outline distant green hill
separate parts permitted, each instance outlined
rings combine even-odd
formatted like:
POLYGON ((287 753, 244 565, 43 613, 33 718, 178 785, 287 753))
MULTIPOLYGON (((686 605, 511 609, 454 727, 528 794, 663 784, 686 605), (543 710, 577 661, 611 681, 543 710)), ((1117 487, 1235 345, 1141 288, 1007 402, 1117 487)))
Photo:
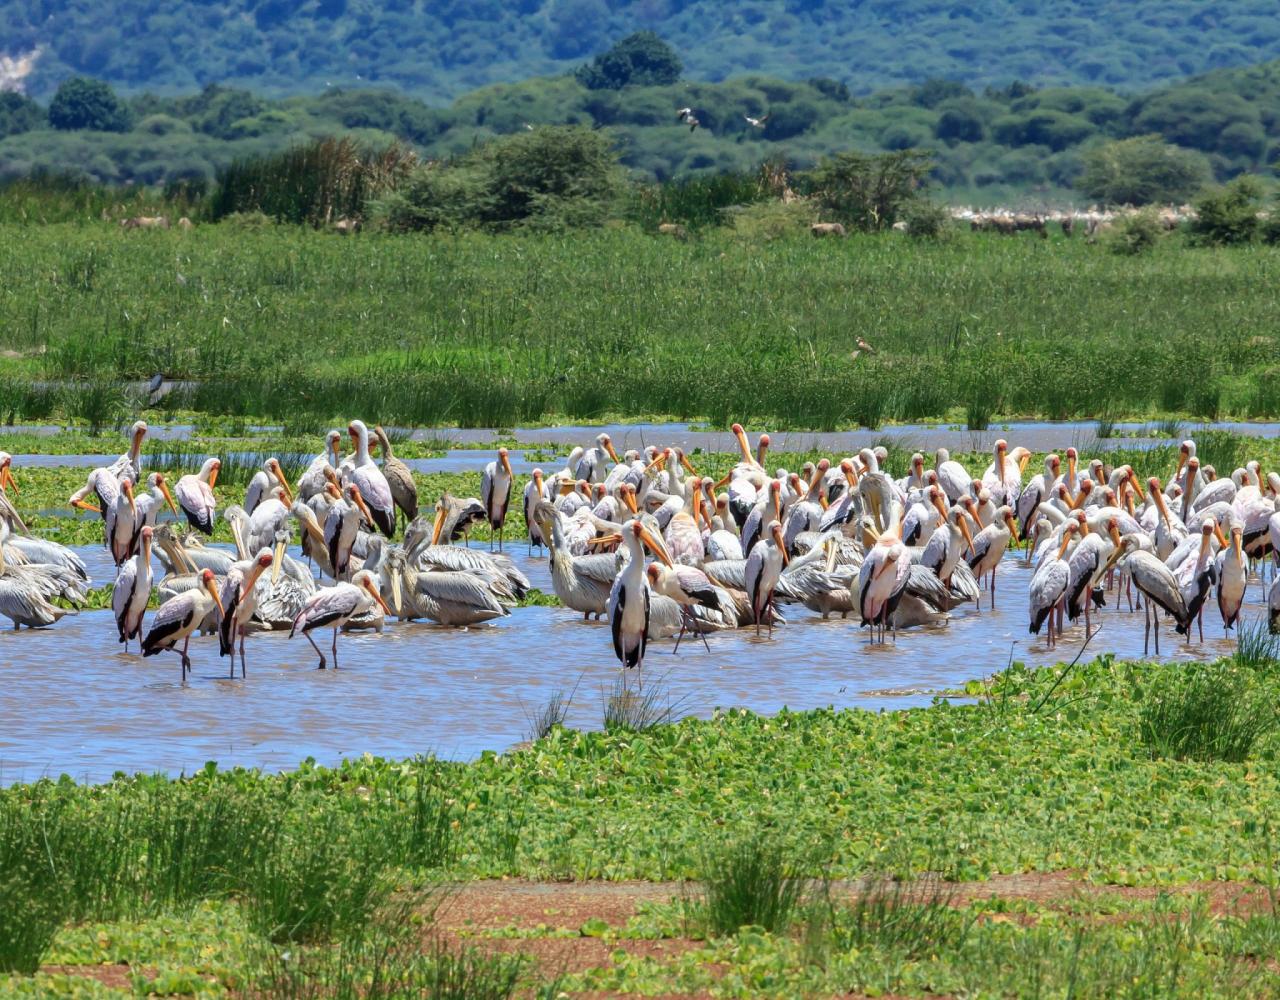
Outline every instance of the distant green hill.
POLYGON ((794 80, 817 76, 833 77, 859 94, 940 76, 978 88, 1021 80, 1041 86, 1095 85, 1134 91, 1202 72, 1280 58, 1280 21, 1274 0, 1143 0, 973 0, 951 3, 926 0, 348 0, 0 0, 0 57, 40 49, 27 91, 46 99, 62 78, 79 72, 108 80, 125 91, 185 92, 218 82, 276 96, 340 87, 390 86, 439 104, 477 87, 566 71, 619 37, 638 29, 654 29, 679 49, 690 78, 717 80, 752 73, 794 80))
POLYGON ((408 141, 424 156, 440 158, 463 152, 486 139, 543 124, 576 123, 607 130, 625 165, 644 176, 666 179, 694 174, 753 170, 765 159, 784 159, 791 167, 807 167, 826 154, 846 150, 930 149, 935 159, 934 179, 952 201, 994 202, 1009 199, 1059 203, 1068 197, 1088 149, 1107 140, 1150 133, 1203 154, 1219 180, 1245 171, 1271 175, 1280 159, 1280 60, 1256 66, 1215 72, 1127 97, 1100 87, 1034 89, 1023 85, 974 91, 962 84, 937 80, 856 98, 830 78, 797 83, 754 74, 720 82, 589 90, 569 75, 479 88, 441 109, 391 91, 329 89, 318 96, 270 100, 242 90, 212 87, 183 97, 137 96, 128 102, 129 131, 51 130, 41 105, 12 96, 0 101, 0 138, 0 174, 1 179, 40 170, 80 172, 98 181, 157 183, 212 177, 216 168, 236 158, 281 149, 321 135, 351 134, 370 144, 408 141), (701 125, 695 132, 676 121, 676 108, 692 106, 701 125), (768 116, 759 129, 744 118, 768 116))

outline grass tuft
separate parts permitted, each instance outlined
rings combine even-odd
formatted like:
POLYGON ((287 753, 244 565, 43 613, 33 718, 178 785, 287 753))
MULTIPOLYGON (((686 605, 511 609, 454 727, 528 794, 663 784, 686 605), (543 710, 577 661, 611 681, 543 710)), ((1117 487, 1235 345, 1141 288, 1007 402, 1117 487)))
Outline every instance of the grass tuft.
POLYGON ((627 732, 639 732, 678 721, 680 712, 688 700, 683 697, 672 702, 669 690, 661 678, 639 689, 629 687, 624 676, 616 681, 606 697, 603 712, 603 725, 606 732, 622 731, 627 732))
POLYGON ((1190 666, 1174 674, 1171 682, 1156 690, 1147 688, 1139 714, 1139 737, 1155 757, 1183 760, 1238 762, 1245 760, 1258 739, 1273 729, 1276 723, 1275 711, 1264 695, 1256 689, 1249 676, 1228 662, 1215 664, 1190 666))
POLYGON ((721 936, 735 934, 743 926, 756 926, 775 933, 787 930, 805 900, 808 881, 799 872, 804 866, 796 861, 787 847, 773 833, 751 832, 725 840, 708 851, 703 860, 703 896, 698 911, 710 935, 721 936))

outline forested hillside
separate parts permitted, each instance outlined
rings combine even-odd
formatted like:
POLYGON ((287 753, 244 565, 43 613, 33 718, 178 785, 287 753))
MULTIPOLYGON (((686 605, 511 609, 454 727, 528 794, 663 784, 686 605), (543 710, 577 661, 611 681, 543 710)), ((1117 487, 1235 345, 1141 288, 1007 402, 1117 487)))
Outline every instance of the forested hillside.
MULTIPOLYGON (((0 179, 37 171, 74 173, 99 182, 165 183, 211 179, 216 169, 244 156, 286 148, 319 136, 349 134, 374 147, 399 139, 430 159, 464 153, 490 138, 545 124, 575 123, 601 129, 616 146, 623 164, 643 176, 664 179, 695 174, 753 170, 765 159, 783 159, 793 168, 805 168, 833 151, 925 149, 934 156, 933 178, 951 200, 990 202, 1011 198, 1060 202, 1071 195, 1092 151, 1112 140, 1154 134, 1181 151, 1192 175, 1225 180, 1243 171, 1272 175, 1280 155, 1280 62, 1217 72, 1129 97, 1098 87, 1036 89, 1024 84, 974 90, 961 83, 935 80, 858 97, 830 77, 799 82, 751 74, 719 83, 650 81, 671 78, 679 57, 651 38, 643 83, 619 87, 596 86, 596 64, 585 73, 479 88, 441 109, 391 91, 328 89, 318 96, 271 100, 244 90, 214 86, 186 96, 123 98, 101 83, 76 79, 64 85, 48 106, 16 94, 0 94, 0 179), (691 106, 700 125, 694 129, 676 121, 676 109, 691 106)), ((605 76, 618 68, 605 60, 605 76)))
POLYGON ((714 81, 749 73, 792 79, 829 76, 858 94, 937 77, 959 80, 976 89, 1021 80, 1041 86, 1096 85, 1135 91, 1193 74, 1280 57, 1280 23, 1273 0, 1235 0, 1225 5, 1196 0, 1153 0, 1139 4, 1118 0, 971 0, 959 4, 929 0, 636 0, 197 0, 0 0, 0 59, 40 50, 26 81, 28 92, 46 100, 65 76, 82 73, 105 79, 125 91, 189 92, 211 83, 244 87, 269 96, 317 92, 327 87, 391 86, 439 105, 480 86, 566 71, 612 41, 640 28, 655 30, 681 50, 689 77, 714 81))

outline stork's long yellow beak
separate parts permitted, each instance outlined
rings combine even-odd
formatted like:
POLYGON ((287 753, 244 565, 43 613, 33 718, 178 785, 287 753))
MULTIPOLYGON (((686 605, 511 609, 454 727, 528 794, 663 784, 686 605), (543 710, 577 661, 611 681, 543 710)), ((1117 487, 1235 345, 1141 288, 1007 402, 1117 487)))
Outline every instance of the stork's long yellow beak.
POLYGON ((367 592, 372 596, 375 601, 382 609, 385 614, 392 614, 391 610, 376 588, 374 587, 370 581, 366 580, 364 585, 367 592))

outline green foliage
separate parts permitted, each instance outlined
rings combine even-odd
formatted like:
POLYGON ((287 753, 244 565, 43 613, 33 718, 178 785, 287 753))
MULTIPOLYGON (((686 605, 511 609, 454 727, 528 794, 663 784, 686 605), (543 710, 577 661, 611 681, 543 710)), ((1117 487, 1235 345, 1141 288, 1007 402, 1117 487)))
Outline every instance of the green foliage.
POLYGON ((918 194, 931 166, 930 154, 909 149, 879 156, 852 152, 839 154, 824 161, 804 179, 804 187, 822 207, 826 216, 861 230, 872 232, 890 228, 903 210, 918 194))
POLYGON ((698 176, 655 185, 637 185, 632 190, 627 216, 649 230, 655 230, 661 223, 678 223, 694 229, 724 223, 727 212, 736 220, 736 210, 761 201, 769 196, 767 189, 759 178, 746 173, 724 173, 711 176, 698 176))
POLYGON ((575 76, 582 85, 592 90, 610 89, 617 90, 630 86, 660 86, 674 84, 680 77, 683 67, 675 50, 652 31, 640 31, 627 36, 575 72, 575 76))
POLYGON ((1157 135, 1146 135, 1105 143, 1084 154, 1084 171, 1076 185, 1085 196, 1109 204, 1144 205, 1162 203, 1180 203, 1194 196, 1209 180, 1210 169, 1203 155, 1165 143, 1157 135))
POLYGON ((962 8, 881 0, 852 4, 813 2, 728 8, 711 0, 624 4, 593 0, 523 0, 508 4, 394 2, 367 8, 348 0, 223 0, 131 3, 67 0, 52 20, 43 6, 19 0, 3 0, 0 17, 8 52, 43 49, 24 84, 42 100, 69 74, 92 74, 131 92, 175 93, 216 80, 273 95, 357 87, 369 78, 416 95, 446 101, 469 89, 541 74, 566 74, 609 40, 653 30, 676 42, 686 64, 707 80, 751 72, 831 78, 858 92, 956 79, 978 89, 1020 78, 1038 86, 1084 85, 1130 93, 1180 77, 1280 57, 1280 38, 1268 0, 1239 0, 1208 16, 1195 0, 1154 0, 1136 11, 1120 0, 1067 0, 1049 7, 998 0, 975 0, 962 8))
POLYGON ((1197 217, 1192 221, 1191 232, 1193 241, 1206 245, 1225 245, 1249 242, 1256 236, 1259 226, 1258 214, 1262 203, 1262 188, 1255 178, 1242 176, 1224 186, 1208 192, 1195 202, 1197 217))
MULTIPOLYGON (((855 234, 843 242, 800 238, 753 242, 727 230, 705 229, 688 241, 656 239, 633 226, 552 234, 439 233, 414 239, 344 238, 291 226, 239 230, 223 224, 141 234, 101 224, 6 227, 0 235, 0 272, 9 277, 0 310, 6 349, 20 356, 0 359, 0 408, 16 420, 37 419, 78 401, 62 393, 69 384, 109 396, 123 380, 147 380, 157 368, 199 386, 170 404, 228 418, 322 431, 354 411, 389 425, 511 427, 550 416, 588 421, 609 413, 650 414, 657 399, 672 418, 762 422, 815 430, 941 418, 990 422, 1006 414, 1092 419, 1098 415, 1099 382, 1048 378, 1060 366, 1089 366, 1126 375, 1105 386, 1116 417, 1221 413, 1262 419, 1278 412, 1273 320, 1280 310, 1280 258, 1264 249, 1158 253, 1134 262, 1075 240, 1006 239, 962 232, 938 241, 855 234), (850 358, 849 329, 872 330, 877 354, 850 358), (1146 360, 1137 370, 1124 361, 1136 349, 1146 360), (42 303, 36 325, 29 303, 42 303), (859 295, 848 294, 855 269, 859 295), (689 377, 670 379, 677 364, 689 377)), ((1252 454, 1197 433, 1204 461, 1232 470, 1252 454)), ((1174 457, 1156 452, 1157 473, 1165 475, 1174 457)), ((252 452, 269 445, 239 443, 229 450, 252 452)))
POLYGON ((1162 227, 1158 218, 1150 210, 1125 215, 1116 221, 1106 235, 1106 243, 1111 252, 1121 255, 1133 256, 1149 252, 1156 246, 1162 236, 1162 227))
POLYGON ((778 200, 765 201, 726 210, 732 229, 736 235, 749 242, 755 244, 800 236, 807 237, 809 227, 815 220, 814 207, 808 199, 797 199, 789 203, 778 200))
POLYGON ((1280 636, 1270 632, 1268 620, 1260 617, 1240 621, 1237 626, 1237 650, 1232 659, 1237 665, 1257 670, 1273 670, 1280 666, 1280 636))
POLYGON ((215 220, 234 214, 261 212, 279 221, 319 226, 345 219, 358 219, 364 214, 366 202, 395 189, 409 175, 417 156, 396 142, 380 150, 362 149, 354 140, 327 138, 276 155, 237 162, 220 171, 210 209, 215 220))
POLYGON ((773 831, 757 829, 726 838, 709 848, 701 865, 703 888, 701 915, 710 934, 720 936, 735 934, 743 927, 758 927, 773 933, 786 932, 805 897, 807 879, 801 874, 808 866, 791 857, 792 848, 773 831))
POLYGON ((1164 686, 1148 688, 1139 713, 1139 736, 1154 756, 1184 760, 1241 762, 1248 757, 1258 739, 1276 728, 1276 713, 1268 696, 1258 688, 1249 675, 1228 663, 1213 666, 1187 665, 1182 676, 1175 676, 1164 686))
MULTIPOLYGON (((975 94, 962 84, 939 80, 853 98, 843 86, 821 76, 802 83, 753 74, 711 83, 696 82, 591 90, 570 74, 472 90, 447 107, 429 107, 421 101, 388 90, 326 88, 317 96, 275 100, 238 88, 211 85, 193 93, 169 97, 141 95, 130 103, 139 124, 129 133, 36 129, 0 138, 0 176, 72 171, 99 183, 166 184, 210 177, 232 163, 281 153, 325 135, 351 138, 362 147, 382 148, 399 138, 433 161, 455 161, 496 137, 521 133, 542 124, 606 127, 623 164, 641 177, 662 179, 751 173, 763 158, 783 162, 800 172, 835 152, 933 148, 935 161, 931 180, 969 202, 977 188, 983 201, 995 201, 1035 186, 1037 201, 1063 198, 1082 170, 1082 154, 1103 142, 1135 136, 1138 113, 1159 96, 1178 106, 1185 91, 1218 96, 1239 115, 1222 129, 1208 128, 1193 133, 1209 160, 1196 159, 1196 167, 1226 181, 1240 172, 1264 169, 1267 155, 1258 142, 1280 149, 1280 119, 1269 110, 1280 103, 1280 63, 1222 72, 1166 87, 1129 102, 1098 86, 1033 88, 1023 84, 975 94), (674 120, 676 108, 694 106, 702 126, 693 134, 674 120), (750 127, 743 118, 766 117, 763 128, 750 127)), ((1130 193, 1126 165, 1108 175, 1117 195, 1130 193)), ((603 4, 603 0, 555 0, 556 17, 577 4, 603 4)), ((1165 116, 1157 123, 1189 142, 1177 119, 1165 116)))
POLYGON ((910 200, 900 214, 907 235, 919 238, 936 238, 944 235, 952 227, 952 220, 949 212, 945 207, 921 197, 910 200))
POLYGON ((0 802, 0 972, 32 973, 36 971, 57 930, 66 918, 65 887, 53 860, 48 854, 41 822, 17 801, 0 802))
POLYGON ((130 111, 106 82, 85 77, 73 77, 63 81, 50 103, 48 110, 48 121, 53 128, 61 130, 89 130, 107 132, 123 132, 128 130, 132 123, 130 111))
POLYGON ((45 119, 46 115, 43 109, 33 100, 20 93, 12 91, 0 91, 0 138, 30 131, 39 127, 45 119))
POLYGON ((414 174, 398 197, 385 201, 380 208, 388 227, 398 232, 419 229, 478 227, 503 230, 517 226, 542 231, 557 231, 601 224, 621 188, 616 156, 607 137, 591 130, 570 126, 540 128, 493 140, 461 159, 445 164, 427 164, 414 174))

